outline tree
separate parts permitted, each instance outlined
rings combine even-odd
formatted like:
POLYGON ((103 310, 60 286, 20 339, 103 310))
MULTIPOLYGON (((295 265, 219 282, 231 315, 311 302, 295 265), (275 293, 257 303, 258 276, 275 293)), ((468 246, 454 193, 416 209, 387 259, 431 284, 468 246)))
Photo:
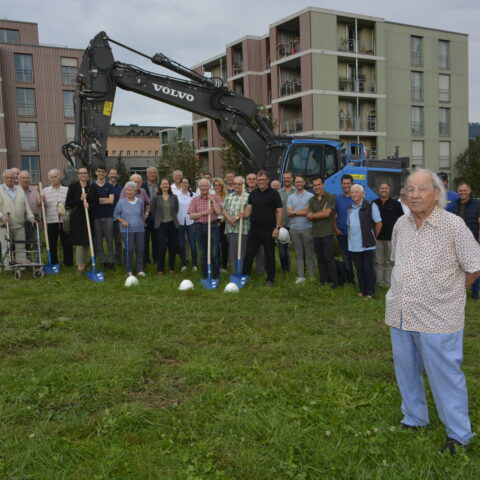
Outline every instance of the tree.
POLYGON ((249 173, 245 171, 245 167, 242 161, 242 155, 238 149, 229 143, 222 143, 222 150, 220 154, 222 161, 222 169, 224 173, 229 170, 234 171, 236 175, 244 176, 249 173))
POLYGON ((159 177, 171 177, 172 172, 175 170, 181 170, 185 176, 189 177, 193 180, 199 175, 200 169, 199 161, 195 154, 193 145, 191 141, 175 136, 173 140, 163 147, 162 155, 157 162, 159 177))
POLYGON ((469 146, 466 151, 458 156, 457 161, 455 165, 458 175, 454 180, 456 184, 460 180, 466 180, 471 186, 473 196, 480 197, 480 137, 469 140, 469 146))
POLYGON ((129 172, 122 158, 121 156, 117 157, 117 163, 115 166, 116 170, 117 168, 118 177, 118 181, 121 185, 125 185, 129 180, 130 176, 129 172))

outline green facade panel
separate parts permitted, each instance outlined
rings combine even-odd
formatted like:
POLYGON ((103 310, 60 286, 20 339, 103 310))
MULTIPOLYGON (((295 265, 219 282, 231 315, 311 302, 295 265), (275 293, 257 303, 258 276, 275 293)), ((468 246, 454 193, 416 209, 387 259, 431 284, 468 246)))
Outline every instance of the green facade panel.
POLYGON ((316 49, 337 50, 337 15, 320 13, 312 11, 311 14, 311 42, 312 48, 316 49))

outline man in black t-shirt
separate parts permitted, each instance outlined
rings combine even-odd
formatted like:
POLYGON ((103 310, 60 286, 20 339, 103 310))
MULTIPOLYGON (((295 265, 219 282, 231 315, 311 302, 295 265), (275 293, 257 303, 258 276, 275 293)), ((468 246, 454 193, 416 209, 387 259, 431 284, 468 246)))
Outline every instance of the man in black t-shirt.
POLYGON ((250 227, 247 239, 247 244, 243 267, 243 275, 250 275, 253 260, 260 246, 264 246, 267 276, 266 287, 273 287, 275 272, 275 259, 274 252, 275 240, 278 236, 283 214, 281 197, 277 191, 269 187, 269 179, 266 171, 260 171, 257 175, 257 182, 258 188, 250 193, 247 208, 238 215, 250 218, 250 227))

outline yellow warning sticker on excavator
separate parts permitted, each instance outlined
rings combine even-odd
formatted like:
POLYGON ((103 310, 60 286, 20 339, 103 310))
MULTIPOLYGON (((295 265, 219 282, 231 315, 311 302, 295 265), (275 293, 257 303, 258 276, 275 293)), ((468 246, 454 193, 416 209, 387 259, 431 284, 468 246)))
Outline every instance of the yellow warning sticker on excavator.
POLYGON ((113 102, 109 101, 106 101, 104 102, 103 115, 107 116, 111 116, 112 114, 113 102))
POLYGON ((351 175, 354 179, 355 180, 365 180, 366 178, 365 174, 351 174, 351 175))

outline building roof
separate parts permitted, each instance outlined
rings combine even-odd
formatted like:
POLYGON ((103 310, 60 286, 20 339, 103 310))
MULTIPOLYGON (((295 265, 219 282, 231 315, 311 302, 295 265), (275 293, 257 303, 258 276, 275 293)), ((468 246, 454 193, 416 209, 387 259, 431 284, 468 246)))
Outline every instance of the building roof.
POLYGON ((109 136, 124 136, 147 137, 159 137, 159 131, 170 128, 175 128, 170 126, 147 126, 135 124, 125 125, 118 125, 112 124, 109 129, 109 136))

